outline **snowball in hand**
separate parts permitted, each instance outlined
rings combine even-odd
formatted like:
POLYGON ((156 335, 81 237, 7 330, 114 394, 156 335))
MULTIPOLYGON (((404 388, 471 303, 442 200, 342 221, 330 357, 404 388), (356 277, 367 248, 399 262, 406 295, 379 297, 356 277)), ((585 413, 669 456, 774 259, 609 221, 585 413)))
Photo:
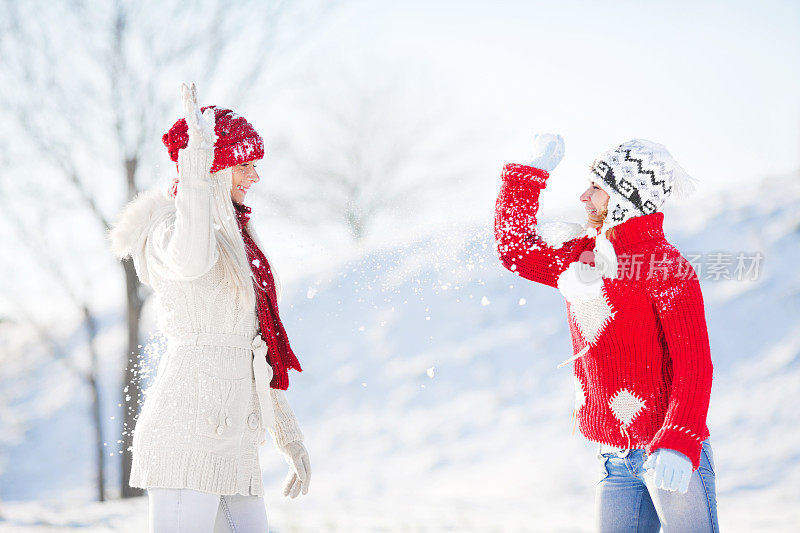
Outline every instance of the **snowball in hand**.
POLYGON ((529 165, 536 168, 550 172, 558 165, 564 156, 565 146, 563 138, 559 135, 547 133, 534 135, 533 148, 529 165))

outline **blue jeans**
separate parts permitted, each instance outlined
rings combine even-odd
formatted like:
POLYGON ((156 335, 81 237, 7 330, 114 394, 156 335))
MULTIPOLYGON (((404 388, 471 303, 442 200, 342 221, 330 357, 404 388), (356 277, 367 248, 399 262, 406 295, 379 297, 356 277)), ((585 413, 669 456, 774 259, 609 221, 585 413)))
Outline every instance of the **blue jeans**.
POLYGON ((646 459, 646 451, 638 449, 631 450, 627 457, 621 458, 614 454, 603 453, 598 456, 603 466, 603 477, 598 483, 596 493, 596 529, 601 532, 658 532, 661 527, 665 533, 676 532, 719 532, 718 526, 713 455, 710 443, 707 439, 702 446, 700 467, 692 475, 687 494, 656 489, 652 475, 644 476, 643 464, 646 459))

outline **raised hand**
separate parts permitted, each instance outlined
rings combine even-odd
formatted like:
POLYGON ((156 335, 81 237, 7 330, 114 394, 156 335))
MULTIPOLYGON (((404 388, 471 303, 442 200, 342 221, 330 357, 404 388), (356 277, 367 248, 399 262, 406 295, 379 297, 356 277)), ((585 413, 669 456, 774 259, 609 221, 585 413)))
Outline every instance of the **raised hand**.
POLYGON ((534 135, 533 148, 528 165, 549 172, 556 168, 564 156, 565 146, 563 138, 559 135, 547 133, 534 135))
POLYGON ((302 492, 305 496, 308 492, 311 474, 310 463, 308 453, 301 441, 296 441, 287 444, 281 450, 284 455, 286 460, 290 467, 288 476, 284 486, 284 496, 294 499, 302 492))
POLYGON ((193 82, 190 87, 183 83, 181 85, 181 95, 185 118, 188 128, 188 148, 201 148, 208 149, 213 148, 217 138, 214 130, 215 126, 215 116, 213 108, 208 108, 202 113, 198 102, 196 85, 193 82))

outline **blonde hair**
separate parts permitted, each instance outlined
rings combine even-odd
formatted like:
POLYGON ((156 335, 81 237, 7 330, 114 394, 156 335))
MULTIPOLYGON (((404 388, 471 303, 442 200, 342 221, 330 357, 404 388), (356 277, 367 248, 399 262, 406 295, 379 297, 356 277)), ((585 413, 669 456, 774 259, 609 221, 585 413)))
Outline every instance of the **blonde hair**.
MULTIPOLYGON (((605 231, 605 235, 608 240, 611 241, 615 238, 615 230, 616 226, 613 226, 605 231)), ((596 218, 599 219, 601 229, 605 221, 606 217, 609 214, 607 209, 596 218)), ((589 223, 593 222, 591 215, 587 218, 589 223)), ((593 221, 596 223, 598 220, 593 221)))
MULTIPOLYGON (((228 167, 212 175, 212 198, 214 217, 214 222, 221 227, 216 233, 217 242, 225 271, 225 278, 239 290, 244 301, 248 305, 255 305, 255 288, 259 285, 253 283, 252 271, 242 237, 239 229, 236 215, 231 197, 232 183, 232 168, 228 167)), ((273 277, 277 299, 280 300, 281 292, 281 286, 278 276, 270 259, 252 225, 248 223, 246 227, 248 232, 266 259, 273 277)))
POLYGON ((224 270, 225 280, 235 287, 239 293, 245 305, 249 308, 255 305, 255 296, 250 265, 247 256, 243 240, 240 233, 231 197, 232 183, 232 169, 228 167, 211 175, 212 190, 211 200, 212 204, 212 216, 216 231, 215 235, 220 256, 224 270))

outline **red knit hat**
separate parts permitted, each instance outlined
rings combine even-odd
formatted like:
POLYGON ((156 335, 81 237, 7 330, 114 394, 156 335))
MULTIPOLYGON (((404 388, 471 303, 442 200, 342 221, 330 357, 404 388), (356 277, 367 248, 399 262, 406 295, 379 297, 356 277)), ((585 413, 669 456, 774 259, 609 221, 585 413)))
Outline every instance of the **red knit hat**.
MULTIPOLYGON (((213 173, 238 164, 260 159, 264 157, 264 146, 262 138, 248 121, 231 110, 215 106, 207 106, 200 109, 204 111, 209 108, 213 108, 215 115, 215 132, 217 139, 214 145, 214 160, 210 171, 213 173)), ((181 117, 161 139, 168 150, 171 160, 177 163, 179 150, 188 147, 188 127, 185 119, 181 117)))

